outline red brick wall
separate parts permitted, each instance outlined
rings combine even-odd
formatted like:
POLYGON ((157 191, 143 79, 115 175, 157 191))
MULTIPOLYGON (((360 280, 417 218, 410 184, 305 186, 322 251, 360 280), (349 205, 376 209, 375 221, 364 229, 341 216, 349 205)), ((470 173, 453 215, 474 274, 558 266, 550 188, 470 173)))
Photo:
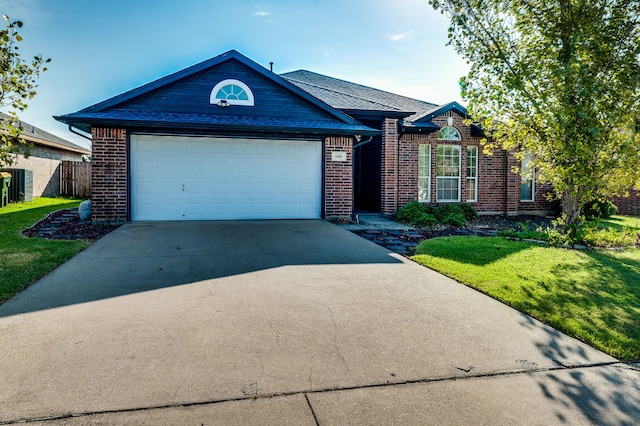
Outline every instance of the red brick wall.
POLYGON ((382 124, 382 151, 381 200, 381 213, 386 214, 395 214, 398 209, 398 150, 398 126, 397 119, 393 119, 385 118, 382 124))
POLYGON ((417 200, 418 196, 418 166, 419 144, 429 143, 426 136, 421 134, 406 134, 401 136, 399 141, 398 168, 398 208, 412 201, 417 200))
POLYGON ((353 149, 353 138, 346 138, 333 137, 325 139, 325 192, 324 196, 325 200, 325 218, 350 218, 353 212, 353 173, 352 169, 353 165, 352 157, 353 149), (346 161, 332 161, 332 152, 346 153, 346 161))
POLYGON ((126 222, 127 217, 127 169, 126 130, 109 128, 92 128, 92 222, 101 224, 126 222))
POLYGON ((617 214, 628 215, 640 216, 640 190, 631 190, 629 196, 630 197, 617 197, 610 200, 618 207, 617 214))
MULTIPOLYGON (((418 148, 419 144, 431 144, 431 203, 436 204, 437 172, 436 168, 437 150, 438 144, 461 145, 461 159, 460 194, 461 202, 466 202, 466 175, 467 145, 478 146, 478 175, 477 202, 469 202, 480 214, 508 214, 547 213, 553 210, 553 204, 547 201, 544 195, 550 188, 536 183, 535 202, 520 202, 520 176, 512 172, 512 166, 519 166, 519 161, 502 150, 495 150, 492 155, 483 154, 480 144, 481 137, 471 136, 471 127, 464 124, 464 118, 454 113, 453 125, 461 134, 461 141, 445 141, 437 140, 437 133, 423 134, 405 134, 400 137, 398 148, 398 208, 418 198, 418 148)), ((448 126, 448 117, 442 116, 434 118, 433 122, 441 127, 448 126)))

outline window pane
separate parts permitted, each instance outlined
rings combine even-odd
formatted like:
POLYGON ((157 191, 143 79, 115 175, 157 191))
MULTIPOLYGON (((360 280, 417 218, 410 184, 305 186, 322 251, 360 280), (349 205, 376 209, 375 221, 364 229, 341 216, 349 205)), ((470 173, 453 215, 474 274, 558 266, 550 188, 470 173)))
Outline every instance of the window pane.
POLYGON ((533 158, 531 154, 525 154, 525 155, 521 163, 521 201, 533 201, 535 196, 534 193, 535 171, 531 164, 533 158))
POLYGON ((456 128, 452 127, 443 127, 443 129, 442 127, 438 133, 437 138, 437 139, 442 140, 461 140, 461 138, 460 134, 456 128))
POLYGON ((467 146, 467 188, 466 201, 477 201, 477 189, 478 167, 478 146, 467 146))
POLYGON ((419 147, 418 182, 418 201, 429 202, 430 200, 430 187, 431 165, 431 154, 430 145, 421 144, 419 147))
POLYGON ((460 165, 460 146, 454 145, 438 145, 437 152, 438 152, 437 165, 437 201, 459 201, 460 165))

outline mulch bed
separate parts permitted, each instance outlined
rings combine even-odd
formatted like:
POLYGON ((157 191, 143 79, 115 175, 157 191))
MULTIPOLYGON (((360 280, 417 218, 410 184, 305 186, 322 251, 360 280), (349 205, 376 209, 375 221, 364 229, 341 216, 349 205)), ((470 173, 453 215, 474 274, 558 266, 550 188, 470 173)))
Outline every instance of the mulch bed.
MULTIPOLYGON (((432 228, 415 228, 415 231, 373 230, 355 231, 354 233, 400 254, 410 254, 419 242, 426 239, 444 236, 465 235, 472 235, 489 236, 496 235, 497 231, 517 228, 520 229, 526 223, 530 229, 534 230, 540 226, 547 226, 551 224, 551 219, 543 217, 526 215, 514 217, 500 216, 482 216, 471 222, 465 228, 442 225, 432 228)), ((56 211, 37 223, 33 227, 26 229, 22 232, 24 236, 51 239, 71 240, 84 239, 95 241, 106 235, 119 226, 94 225, 89 221, 80 221, 77 208, 56 211)))
POLYGON ((55 211, 37 223, 32 227, 24 230, 22 234, 27 237, 34 238, 69 240, 86 239, 91 241, 95 241, 106 235, 118 227, 109 225, 94 225, 89 221, 80 221, 77 208, 55 211))
POLYGON ((467 227, 456 227, 448 225, 441 225, 431 228, 425 228, 415 227, 415 231, 404 231, 377 229, 365 230, 352 232, 364 238, 399 254, 406 255, 411 255, 416 245, 423 240, 437 237, 462 235, 493 236, 497 235, 498 231, 514 229, 521 230, 525 227, 530 230, 535 230, 539 227, 546 227, 551 225, 552 219, 544 217, 528 215, 512 216, 481 216, 477 219, 469 223, 467 227))

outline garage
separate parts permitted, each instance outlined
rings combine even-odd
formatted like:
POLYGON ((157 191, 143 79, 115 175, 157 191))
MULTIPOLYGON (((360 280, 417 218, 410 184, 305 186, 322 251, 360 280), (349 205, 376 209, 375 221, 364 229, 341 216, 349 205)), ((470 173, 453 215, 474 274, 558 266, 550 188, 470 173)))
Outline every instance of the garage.
POLYGON ((130 142, 131 221, 271 219, 309 219, 321 217, 322 194, 322 141, 304 140, 282 140, 149 135, 137 135, 133 134, 130 142))
POLYGON ((368 127, 236 51, 229 51, 72 113, 54 117, 69 126, 89 135, 92 143, 91 220, 97 224, 116 224, 132 221, 291 219, 330 219, 348 220, 353 212, 353 143, 381 133, 379 129, 368 127))

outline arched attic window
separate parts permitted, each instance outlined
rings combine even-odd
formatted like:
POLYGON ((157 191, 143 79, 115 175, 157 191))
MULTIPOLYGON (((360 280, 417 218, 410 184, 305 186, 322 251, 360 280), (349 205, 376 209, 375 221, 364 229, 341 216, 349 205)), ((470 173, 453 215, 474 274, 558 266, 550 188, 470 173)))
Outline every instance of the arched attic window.
POLYGON ((456 128, 449 126, 441 128, 437 135, 437 139, 440 140, 452 140, 457 141, 461 140, 461 136, 459 132, 456 128))
POLYGON ((210 97, 210 103, 220 106, 240 105, 245 106, 254 106, 254 97, 250 88, 244 83, 238 80, 232 79, 227 79, 220 82, 212 89, 210 97))

